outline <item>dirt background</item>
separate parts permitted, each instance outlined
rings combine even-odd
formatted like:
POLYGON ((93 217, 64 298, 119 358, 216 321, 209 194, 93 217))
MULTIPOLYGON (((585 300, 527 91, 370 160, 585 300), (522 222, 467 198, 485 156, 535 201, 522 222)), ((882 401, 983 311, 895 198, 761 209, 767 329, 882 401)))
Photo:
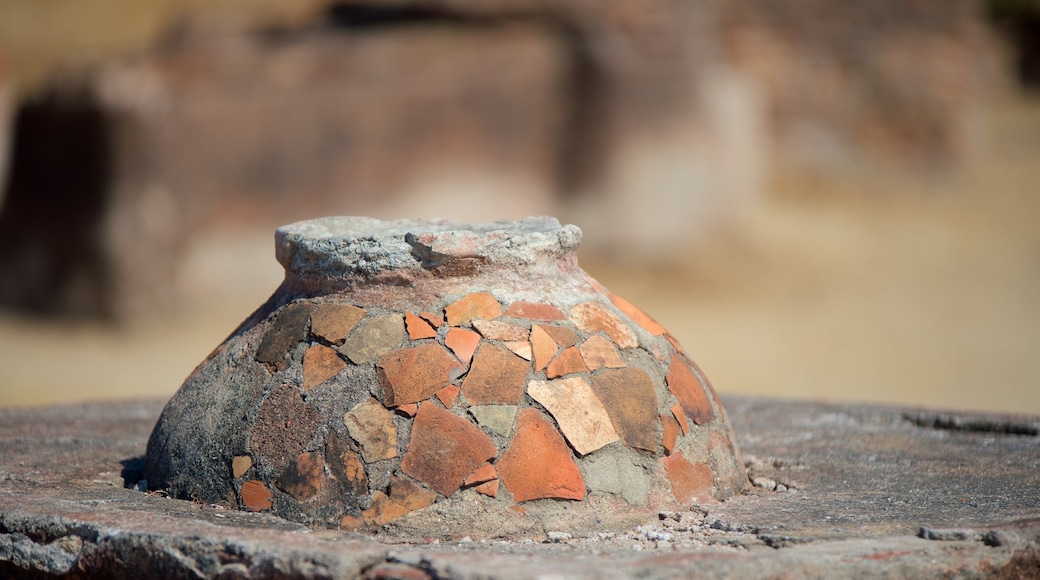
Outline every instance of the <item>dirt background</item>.
MULTIPOLYGON (((781 175, 775 178, 774 191, 743 223, 715 235, 711 242, 692 248, 684 262, 645 271, 618 268, 603 256, 583 255, 583 266, 607 286, 645 308, 675 334, 722 392, 831 401, 864 401, 939 408, 1040 413, 1040 230, 1033 224, 1040 211, 1040 98, 1005 97, 989 111, 990 145, 975 166, 960 174, 910 180, 876 178, 840 182, 781 175)), ((171 395, 198 362, 277 287, 282 272, 273 257, 272 232, 240 230, 193 241, 179 289, 184 304, 174 313, 113 326, 89 322, 67 323, 0 313, 0 405, 37 405, 95 399, 171 395)))

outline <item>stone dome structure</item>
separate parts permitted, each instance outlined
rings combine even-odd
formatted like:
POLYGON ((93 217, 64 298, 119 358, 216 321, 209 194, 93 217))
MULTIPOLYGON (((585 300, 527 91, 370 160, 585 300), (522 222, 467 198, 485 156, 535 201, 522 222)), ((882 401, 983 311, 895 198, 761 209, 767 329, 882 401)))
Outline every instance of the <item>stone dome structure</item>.
POLYGON ((652 318, 587 275, 576 263, 581 230, 548 217, 474 225, 438 220, 384 222, 367 218, 332 217, 285 225, 276 232, 277 258, 286 270, 285 280, 271 298, 200 364, 167 405, 148 442, 145 473, 149 486, 177 496, 275 515, 320 526, 373 530, 390 523, 424 529, 449 519, 454 527, 472 525, 492 535, 524 518, 545 521, 567 517, 597 521, 721 500, 741 491, 748 483, 724 410, 711 385, 675 339, 652 318))

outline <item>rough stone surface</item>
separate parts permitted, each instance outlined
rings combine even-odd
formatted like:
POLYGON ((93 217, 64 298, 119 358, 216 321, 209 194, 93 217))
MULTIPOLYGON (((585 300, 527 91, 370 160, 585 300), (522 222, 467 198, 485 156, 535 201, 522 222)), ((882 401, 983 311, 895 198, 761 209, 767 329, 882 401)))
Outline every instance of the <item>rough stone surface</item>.
POLYGON ((318 386, 335 376, 346 367, 346 362, 342 360, 335 350, 323 345, 314 345, 305 351, 302 370, 303 378, 302 387, 305 391, 318 386))
POLYGON ((584 479, 586 484, 591 491, 607 493, 621 496, 630 504, 643 506, 647 504, 650 492, 651 480, 650 474, 641 466, 636 464, 624 453, 605 453, 595 455, 583 460, 581 466, 584 479))
POLYGON ((638 346, 638 339, 633 331, 617 315, 612 312, 603 304, 594 302, 588 302, 571 307, 570 318, 578 328, 589 334, 593 334, 597 332, 605 332, 620 348, 633 348, 638 346))
POLYGON ((343 345, 339 350, 355 364, 360 364, 374 361, 400 345, 405 336, 404 322, 401 316, 397 314, 388 314, 364 319, 347 338, 343 345))
POLYGON ((517 502, 547 498, 580 500, 585 497, 585 486, 580 473, 563 438, 555 428, 534 409, 521 409, 516 434, 510 446, 497 463, 497 467, 503 482, 517 502))
POLYGON ((346 304, 329 303, 316 306, 311 315, 311 333, 333 344, 340 345, 366 313, 364 309, 346 304))
POLYGON ((297 389, 284 384, 272 390, 261 405, 256 421, 250 435, 250 447, 260 458, 274 470, 280 472, 303 451, 305 446, 312 440, 319 424, 319 414, 312 406, 305 403, 297 389))
POLYGON ((479 292, 469 294, 446 307, 445 312, 448 325, 457 326, 470 322, 475 319, 491 320, 502 315, 501 303, 489 292, 479 292))
POLYGON ((383 401, 388 406, 394 406, 421 401, 429 397, 447 385, 462 369, 457 360, 439 344, 432 342, 397 350, 384 355, 376 364, 380 383, 383 389, 383 401))
POLYGON ((591 383, 593 390, 606 409, 616 430, 625 444, 629 446, 654 452, 660 443, 659 416, 657 410, 657 399, 651 378, 642 369, 626 368, 604 370, 591 376, 591 383))
POLYGON ((574 377, 556 380, 544 381, 535 380, 528 383, 527 393, 546 408, 557 422, 565 437, 579 454, 585 455, 619 439, 607 412, 586 380, 580 377, 574 377))
POLYGON ((517 409, 516 405, 488 405, 486 406, 472 406, 468 409, 478 424, 489 429, 494 433, 507 438, 511 434, 513 424, 517 409))
POLYGON ((480 345, 474 357, 471 369, 462 384, 462 392, 470 404, 479 405, 506 404, 517 405, 521 399, 530 367, 529 363, 508 350, 486 342, 480 345))
POLYGON ((422 404, 416 416, 410 443, 400 468, 407 474, 424 483, 445 497, 451 496, 461 485, 466 477, 497 454, 497 449, 491 439, 472 423, 433 404, 422 404))
MULTIPOLYGON (((414 529, 396 524, 441 508, 442 502, 389 524, 375 539, 350 532, 319 532, 266 514, 235 511, 128 489, 140 475, 140 456, 164 400, 112 402, 0 411, 0 577, 236 577, 357 578, 381 564, 396 563, 445 578, 525 578, 551 575, 577 577, 773 577, 779 569, 792 577, 1034 578, 1040 562, 1040 491, 1037 448, 1040 418, 737 398, 724 400, 753 474, 779 482, 787 491, 753 490, 722 503, 679 512, 650 513, 620 532, 601 533, 594 520, 612 514, 602 503, 594 517, 582 521, 571 502, 570 518, 539 516, 538 502, 527 503, 524 515, 508 509, 488 514, 489 524, 451 528, 451 521, 418 520, 414 529), (573 539, 549 544, 545 529, 569 533, 573 539)), ((600 488, 587 465, 594 455, 581 461, 587 486, 600 488)))
POLYGON ((685 357, 679 354, 673 354, 666 380, 670 390, 676 397, 686 415, 698 425, 704 424, 711 421, 715 417, 704 388, 693 372, 685 357))
POLYGON ((397 457, 397 430, 393 420, 393 414, 375 399, 369 399, 352 408, 344 417, 344 422, 351 437, 358 442, 361 447, 361 452, 365 462, 370 462, 397 457))

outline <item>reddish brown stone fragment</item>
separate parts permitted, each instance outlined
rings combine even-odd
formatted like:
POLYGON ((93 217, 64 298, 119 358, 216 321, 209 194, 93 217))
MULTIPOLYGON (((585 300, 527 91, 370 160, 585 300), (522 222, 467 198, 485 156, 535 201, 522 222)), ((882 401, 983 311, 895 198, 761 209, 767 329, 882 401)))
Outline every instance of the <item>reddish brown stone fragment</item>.
POLYGON ((543 330, 541 326, 537 325, 532 327, 530 340, 534 362, 534 369, 537 371, 544 369, 555 356, 559 349, 557 344, 548 333, 543 330))
POLYGON ((548 366, 546 370, 547 377, 551 379, 574 373, 589 371, 577 347, 570 347, 563 350, 548 366))
POLYGON ((476 320, 472 321, 473 327, 485 338, 491 340, 498 340, 506 342, 526 341, 529 336, 529 330, 518 325, 509 322, 494 320, 476 320))
POLYGON ((579 335, 574 330, 565 327, 550 325, 537 325, 544 331, 554 340, 559 347, 566 348, 576 345, 581 340, 579 335))
POLYGON ((272 504, 271 500, 272 494, 264 485, 261 481, 255 480, 251 480, 243 483, 240 493, 241 499, 246 508, 252 511, 263 511, 271 508, 272 504))
POLYGON ((436 392, 435 396, 439 399, 446 409, 451 409, 455 402, 460 391, 459 387, 450 383, 449 385, 436 392))
POLYGON ((604 370, 591 376, 591 384, 596 395, 605 407, 616 430, 625 444, 631 447, 652 451, 656 451, 660 443, 659 418, 657 411, 657 398, 651 377, 644 370, 633 368, 604 370))
POLYGON ((610 292, 608 296, 614 305, 631 319, 654 336, 659 336, 667 332, 665 328, 642 310, 623 298, 610 292))
POLYGON ((401 414, 408 417, 414 417, 418 409, 418 403, 410 403, 398 406, 394 409, 401 414))
POLYGON ((396 350, 386 354, 376 364, 378 377, 383 389, 383 403, 389 407, 420 401, 428 398, 455 378, 463 369, 456 359, 439 343, 429 342, 413 347, 396 350))
POLYGON ((444 317, 439 313, 425 311, 420 313, 420 317, 430 323, 434 328, 438 328, 444 325, 444 317))
POLYGON ((500 304, 490 292, 478 292, 469 294, 448 306, 445 311, 448 324, 452 326, 458 326, 474 319, 482 319, 489 320, 502 316, 502 309, 500 304))
POLYGON ((297 389, 287 385, 282 385, 272 390, 261 405, 257 418, 250 433, 250 448, 254 455, 264 459, 271 468, 279 473, 302 452, 304 448, 314 437, 320 423, 319 413, 311 406, 305 403, 297 389))
POLYGON ((550 321, 565 320, 566 316, 557 308, 548 304, 524 302, 515 302, 509 306, 505 312, 505 316, 542 321, 550 321))
POLYGON ((682 406, 678 403, 677 403, 670 408, 671 412, 680 427, 682 435, 686 435, 689 430, 689 424, 686 416, 682 409, 682 406))
POLYGON ((497 479, 498 475, 493 466, 489 464, 485 464, 468 476, 464 481, 464 486, 470 486, 486 482, 497 479))
POLYGON ((490 437, 472 423, 432 404, 421 405, 414 421, 410 443, 401 465, 402 471, 447 497, 451 495, 459 488, 466 477, 497 454, 497 449, 490 437))
POLYGON ((503 482, 516 502, 545 498, 582 500, 585 496, 585 486, 579 470, 565 441, 557 429, 534 408, 521 409, 516 433, 508 449, 497 463, 497 468, 503 482))
POLYGON ((365 524, 371 526, 380 526, 385 524, 406 514, 410 511, 400 504, 390 499, 390 497, 381 491, 376 491, 371 494, 372 501, 369 509, 362 511, 362 519, 365 524))
POLYGON ((445 345, 449 347, 459 360, 466 366, 470 363, 474 352, 480 341, 480 335, 473 331, 461 328, 451 328, 447 333, 445 339, 445 345))
POLYGON ((474 489, 479 493, 493 498, 497 497, 500 484, 500 479, 495 479, 478 485, 474 489))
POLYGON ((638 340, 633 330, 619 317, 608 309, 605 305, 595 302, 588 302, 574 306, 571 310, 571 319, 577 327, 588 334, 594 334, 598 332, 605 332, 620 348, 633 348, 638 346, 638 340))
POLYGON ((249 470, 252 465, 252 461, 251 457, 247 455, 235 456, 232 462, 232 469, 233 477, 237 478, 241 477, 249 470))
POLYGON ((669 388, 678 400, 685 414, 698 425, 702 425, 714 419, 714 413, 707 398, 704 388, 683 356, 678 354, 673 354, 666 380, 669 388))
POLYGON ((350 332, 365 315, 366 310, 347 304, 334 304, 330 303, 317 306, 311 315, 311 333, 333 344, 342 344, 350 332))
POLYGON ((325 474, 325 462, 319 453, 308 452, 300 455, 295 462, 287 467, 276 482, 278 488, 291 495, 299 501, 304 502, 314 497, 321 489, 325 474))
POLYGON ((661 419, 663 427, 663 439, 662 444, 665 449, 667 454, 671 454, 674 450, 676 445, 680 429, 679 425, 675 418, 669 414, 662 414, 661 419))
POLYGON ((437 337, 437 331, 425 320, 410 312, 405 313, 405 323, 410 340, 416 340, 437 337))
POLYGON ((520 402, 530 368, 530 363, 515 355, 510 351, 490 343, 484 342, 479 347, 474 358, 472 366, 462 385, 462 391, 470 405, 485 405, 498 404, 515 405, 520 402))
POLYGON ((597 334, 588 338, 579 348, 579 350, 589 370, 597 370, 601 368, 623 368, 626 366, 612 342, 601 334, 597 334))
POLYGON ((676 500, 685 505, 696 503, 713 502, 712 489, 714 475, 710 467, 703 463, 690 463, 680 451, 661 459, 672 487, 672 493, 676 500))
POLYGON ((286 355, 299 343, 305 339, 307 334, 307 327, 314 305, 309 303, 301 303, 297 302, 286 306, 279 310, 260 343, 255 358, 259 362, 273 366, 277 370, 283 370, 288 366, 289 362, 286 355))
POLYGON ((319 385, 332 378, 345 368, 347 363, 341 358, 335 350, 323 345, 313 345, 304 354, 302 371, 303 379, 302 389, 306 391, 319 385))
POLYGON ((330 471, 337 480, 343 492, 352 496, 359 496, 368 494, 368 478, 357 447, 349 438, 341 436, 335 430, 330 429, 328 434, 325 457, 330 471))
POLYGON ((375 398, 370 398, 356 406, 344 415, 344 422, 351 437, 361 445, 363 457, 366 463, 397 457, 397 433, 391 412, 384 408, 375 398))

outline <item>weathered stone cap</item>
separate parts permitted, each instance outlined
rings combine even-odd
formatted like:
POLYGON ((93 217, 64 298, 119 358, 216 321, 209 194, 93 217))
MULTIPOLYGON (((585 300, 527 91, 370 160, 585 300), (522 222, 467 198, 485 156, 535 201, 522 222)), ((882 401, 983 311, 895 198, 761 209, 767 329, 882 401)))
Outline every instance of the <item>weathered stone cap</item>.
POLYGON ((276 229, 276 257, 290 275, 299 279, 333 280, 339 278, 373 277, 384 272, 396 272, 440 270, 441 275, 464 275, 473 273, 475 266, 492 264, 506 266, 529 265, 541 261, 552 262, 575 251, 581 243, 582 233, 578 226, 561 224, 553 217, 529 217, 520 221, 499 221, 481 224, 469 224, 443 219, 386 221, 363 217, 334 216, 301 221, 276 229))

